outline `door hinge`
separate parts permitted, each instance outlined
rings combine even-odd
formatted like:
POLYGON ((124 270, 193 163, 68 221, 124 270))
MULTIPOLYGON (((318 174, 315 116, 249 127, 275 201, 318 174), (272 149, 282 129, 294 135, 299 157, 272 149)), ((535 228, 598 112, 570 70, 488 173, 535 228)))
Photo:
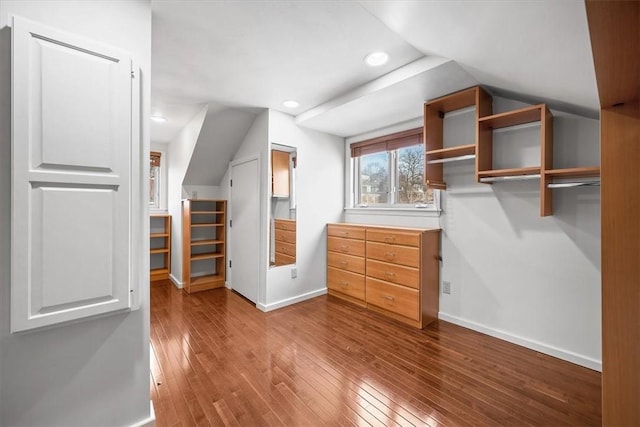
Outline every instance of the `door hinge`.
POLYGON ((131 78, 134 79, 135 77, 135 70, 131 70, 131 78))
POLYGON ((232 179, 231 181, 230 179, 230 187, 232 187, 233 183, 232 179))
POLYGON ((232 266, 232 262, 233 261, 229 260, 229 268, 233 267, 232 266))
POLYGON ((232 227, 232 220, 230 220, 230 225, 229 225, 231 229, 232 227))

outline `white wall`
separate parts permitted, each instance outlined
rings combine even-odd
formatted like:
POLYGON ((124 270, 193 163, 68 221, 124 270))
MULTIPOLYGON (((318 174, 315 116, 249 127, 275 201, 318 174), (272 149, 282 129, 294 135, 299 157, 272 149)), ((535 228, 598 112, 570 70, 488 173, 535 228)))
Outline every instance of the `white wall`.
MULTIPOLYGON (((442 214, 439 223, 442 230, 442 250, 441 279, 451 283, 451 295, 440 293, 440 318, 544 352, 597 370, 601 370, 600 251, 600 207, 599 186, 554 190, 554 212, 552 217, 539 217, 539 180, 491 184, 475 184, 473 161, 445 164, 445 180, 449 188, 441 193, 442 214)), ((599 122, 595 120, 554 111, 554 167, 591 166, 599 165, 599 122)), ((539 165, 539 126, 525 126, 494 133, 494 162, 496 167, 539 165)), ((437 226, 430 214, 414 216, 406 212, 390 215, 383 212, 348 210, 345 215, 346 222, 428 227, 437 226)), ((450 114, 445 119, 444 147, 472 143, 475 137, 474 112, 468 110, 462 114, 450 114)), ((494 112, 508 111, 526 105, 494 96, 494 112)))
MULTIPOLYGON (((554 190, 554 216, 539 217, 539 184, 537 180, 487 185, 474 183, 473 164, 445 165, 445 179, 450 189, 442 194, 443 213, 441 223, 443 231, 441 280, 451 281, 451 295, 440 294, 440 317, 595 369, 601 370, 601 333, 600 206, 599 187, 586 187, 554 190)), ((599 164, 599 122, 595 120, 554 111, 554 167, 591 166, 599 164)), ((507 165, 516 163, 539 164, 539 152, 537 148, 538 128, 524 128, 495 134, 494 161, 507 165)), ((445 145, 465 139, 474 114, 470 113, 445 119, 445 145)), ((494 112, 506 111, 524 105, 500 98, 494 98, 494 112)))
POLYGON ((160 205, 159 209, 151 209, 152 214, 154 211, 165 212, 168 210, 168 171, 169 167, 168 148, 168 144, 162 143, 151 142, 150 147, 151 151, 161 152, 161 174, 160 178, 161 184, 160 205))
POLYGON ((221 189, 219 186, 205 185, 182 185, 183 197, 203 199, 221 199, 221 189))
MULTIPOLYGON (((258 157, 261 177, 261 182, 266 183, 266 167, 268 144, 269 110, 265 111, 258 115, 249 129, 244 139, 233 157, 232 161, 254 157, 258 157)), ((266 267, 268 263, 268 254, 266 246, 266 230, 268 226, 267 190, 266 185, 260 185, 260 194, 256 195, 260 200, 260 215, 261 221, 260 226, 261 234, 252 244, 258 244, 260 248, 259 257, 255 262, 259 264, 258 293, 258 304, 262 303, 265 299, 266 267)), ((230 170, 225 173, 220 184, 221 198, 229 200, 228 207, 230 211, 228 217, 232 219, 232 211, 230 202, 229 185, 230 170)), ((235 240, 232 229, 227 226, 227 253, 229 258, 231 246, 236 245, 243 245, 248 243, 235 240)), ((232 284, 232 277, 233 271, 229 268, 227 263, 226 279, 228 284, 232 284)))
POLYGON ((10 32, 7 27, 9 14, 17 14, 53 27, 94 39, 131 52, 140 65, 142 72, 142 127, 143 157, 148 159, 149 134, 151 28, 151 13, 149 1, 112 2, 76 1, 41 2, 37 1, 0 1, 0 199, 0 328, 0 426, 25 425, 33 426, 46 425, 130 425, 150 417, 149 387, 149 342, 148 257, 148 234, 145 197, 137 203, 144 214, 134 220, 132 226, 135 232, 142 235, 144 242, 133 242, 140 257, 134 264, 139 282, 141 309, 133 312, 92 319, 39 331, 13 335, 9 334, 10 219, 10 32))
MULTIPOLYGON (((297 183, 296 195, 297 199, 296 219, 297 231, 296 258, 297 278, 291 279, 291 266, 274 267, 267 270, 266 298, 259 307, 264 310, 270 310, 321 294, 326 293, 326 223, 342 221, 344 193, 340 191, 344 186, 343 172, 344 168, 344 139, 339 137, 297 126, 293 117, 276 111, 269 111, 269 142, 296 147, 298 160, 296 171, 297 183)), ((270 181, 270 171, 268 169, 264 187, 267 192, 270 181)))
POLYGON ((208 106, 205 104, 200 112, 193 117, 169 145, 168 180, 168 209, 169 213, 172 217, 172 231, 171 248, 172 252, 171 261, 171 279, 180 289, 183 285, 182 276, 182 220, 181 201, 184 197, 182 185, 188 166, 207 112, 208 106))

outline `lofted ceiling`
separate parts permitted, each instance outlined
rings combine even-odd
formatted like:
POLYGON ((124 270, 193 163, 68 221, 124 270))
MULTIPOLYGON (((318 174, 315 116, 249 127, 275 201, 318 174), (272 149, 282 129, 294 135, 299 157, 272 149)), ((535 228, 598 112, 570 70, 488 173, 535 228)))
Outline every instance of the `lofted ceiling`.
MULTIPOLYGON (((166 116, 168 123, 152 124, 152 141, 171 141, 183 125, 206 103, 217 112, 233 109, 254 112, 267 107, 296 116, 298 124, 341 136, 351 136, 421 116, 422 101, 481 83, 493 93, 528 102, 547 102, 551 107, 597 118, 598 98, 584 3, 580 1, 535 0, 492 1, 486 0, 468 1, 179 1, 152 1, 153 19, 152 54, 152 112, 166 116), (368 53, 380 50, 390 53, 390 62, 380 67, 368 67, 363 60, 368 53), (291 109, 281 105, 287 99, 299 101, 299 107, 291 109)), ((237 146, 238 141, 223 140, 218 136, 209 143, 237 146)), ((245 121, 217 122, 216 126, 246 126, 245 121)), ((220 131, 219 135, 241 135, 241 130, 220 131)))

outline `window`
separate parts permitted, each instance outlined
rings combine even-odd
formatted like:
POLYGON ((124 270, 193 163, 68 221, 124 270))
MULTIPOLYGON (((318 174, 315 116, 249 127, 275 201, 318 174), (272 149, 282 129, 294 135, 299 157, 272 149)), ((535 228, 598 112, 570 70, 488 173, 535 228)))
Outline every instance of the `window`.
POLYGON ((398 207, 435 208, 435 192, 424 185, 424 148, 422 140, 422 129, 420 128, 353 144, 351 148, 354 189, 354 207, 398 207))
POLYGON ((150 208, 156 209, 160 209, 160 197, 161 175, 160 171, 161 159, 161 152, 150 151, 150 166, 149 189, 149 202, 150 208))

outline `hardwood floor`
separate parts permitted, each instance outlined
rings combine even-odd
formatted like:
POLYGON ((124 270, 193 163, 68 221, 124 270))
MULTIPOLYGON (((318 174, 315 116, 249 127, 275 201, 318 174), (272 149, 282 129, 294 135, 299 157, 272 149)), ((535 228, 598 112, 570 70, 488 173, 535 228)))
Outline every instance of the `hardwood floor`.
POLYGON ((158 426, 197 426, 216 425, 254 426, 415 425, 601 425, 600 373, 441 321, 420 331, 397 323, 329 296, 324 296, 268 313, 261 312, 240 296, 226 289, 219 289, 188 295, 167 282, 157 282, 151 286, 151 390, 158 426))

